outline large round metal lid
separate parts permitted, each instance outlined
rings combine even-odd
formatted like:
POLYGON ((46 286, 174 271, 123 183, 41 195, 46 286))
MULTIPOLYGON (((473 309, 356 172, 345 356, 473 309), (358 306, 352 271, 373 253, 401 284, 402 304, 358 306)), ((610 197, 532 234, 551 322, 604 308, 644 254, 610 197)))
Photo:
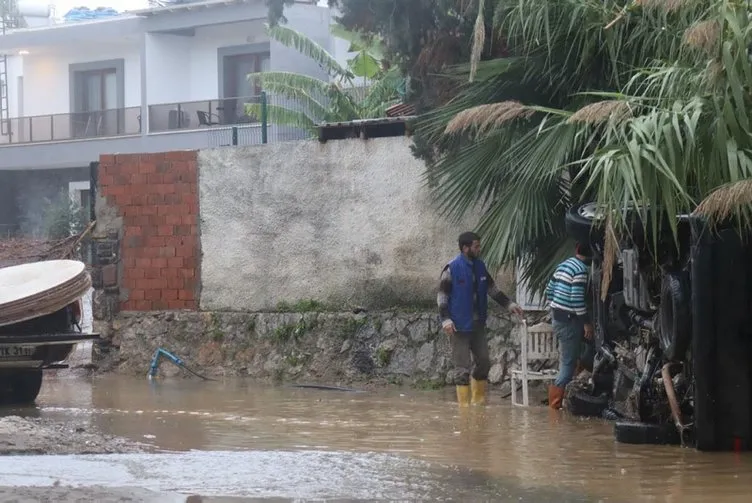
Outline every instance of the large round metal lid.
POLYGON ((70 260, 51 260, 24 264, 0 269, 0 325, 16 323, 54 312, 79 299, 92 284, 83 262, 70 260))

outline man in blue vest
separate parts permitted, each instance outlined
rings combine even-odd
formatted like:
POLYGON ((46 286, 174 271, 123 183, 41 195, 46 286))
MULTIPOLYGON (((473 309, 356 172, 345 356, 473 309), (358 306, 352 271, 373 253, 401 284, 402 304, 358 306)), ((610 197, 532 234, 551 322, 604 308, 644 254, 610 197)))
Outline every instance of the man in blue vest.
POLYGON ((462 405, 485 403, 487 379, 490 368, 489 352, 485 332, 489 296, 502 306, 517 316, 523 316, 523 310, 499 290, 480 257, 480 237, 472 232, 465 232, 459 236, 459 244, 460 254, 447 264, 442 271, 437 300, 443 330, 451 337, 452 355, 455 382, 458 402, 462 405), (471 375, 471 353, 475 363, 471 375))

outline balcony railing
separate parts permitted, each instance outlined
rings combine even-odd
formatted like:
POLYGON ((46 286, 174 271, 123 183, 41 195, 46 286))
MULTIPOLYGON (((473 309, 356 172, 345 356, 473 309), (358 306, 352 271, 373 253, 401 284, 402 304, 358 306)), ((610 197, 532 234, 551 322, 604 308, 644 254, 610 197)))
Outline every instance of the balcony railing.
POLYGON ((187 130, 219 126, 233 126, 260 123, 260 117, 250 116, 245 114, 246 104, 261 103, 261 96, 253 96, 249 97, 241 97, 162 104, 149 105, 149 132, 158 132, 187 130))
POLYGON ((141 134, 141 107, 130 107, 96 111, 33 116, 5 119, 0 136, 0 144, 10 144, 31 143, 132 135, 141 134))

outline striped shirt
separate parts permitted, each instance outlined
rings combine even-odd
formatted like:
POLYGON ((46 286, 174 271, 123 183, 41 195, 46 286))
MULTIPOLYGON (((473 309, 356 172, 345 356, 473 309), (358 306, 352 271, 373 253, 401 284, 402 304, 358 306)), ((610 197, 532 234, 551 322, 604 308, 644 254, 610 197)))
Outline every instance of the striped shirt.
POLYGON ((546 297, 550 303, 550 308, 575 315, 580 318, 587 318, 586 292, 588 281, 588 268, 584 262, 575 257, 571 257, 560 264, 548 284, 546 290, 546 297))

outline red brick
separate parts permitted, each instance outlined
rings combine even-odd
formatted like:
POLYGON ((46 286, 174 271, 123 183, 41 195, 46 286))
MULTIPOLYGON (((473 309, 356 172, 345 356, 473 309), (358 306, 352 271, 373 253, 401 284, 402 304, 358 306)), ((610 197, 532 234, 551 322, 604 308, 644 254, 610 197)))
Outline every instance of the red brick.
POLYGON ((141 161, 152 162, 159 162, 165 160, 165 153, 150 153, 146 154, 133 154, 138 156, 141 161))
POLYGON ((158 229, 158 234, 161 236, 170 236, 174 234, 175 234, 175 227, 170 225, 160 225, 158 229))
POLYGON ((163 258, 159 257, 161 258, 156 258, 152 259, 152 267, 159 269, 167 267, 168 262, 166 258, 163 258))
POLYGON ((176 251, 174 247, 168 247, 166 246, 161 248, 160 247, 159 254, 160 257, 171 258, 175 257, 176 251))
POLYGON ((191 268, 182 268, 184 269, 180 269, 180 275, 185 278, 191 278, 195 277, 195 270, 191 268))
POLYGON ((198 265, 198 261, 195 256, 190 256, 192 257, 185 257, 184 260, 184 266, 185 268, 194 270, 196 269, 198 265))
POLYGON ((136 261, 135 267, 140 268, 150 268, 152 263, 150 258, 137 258, 136 261))
POLYGON ((181 203, 181 196, 177 194, 171 193, 169 194, 163 194, 162 197, 165 205, 173 206, 181 203))
POLYGON ((188 203, 188 213, 194 215, 198 215, 198 203, 195 201, 188 203))
POLYGON ((194 215, 182 215, 181 220, 182 218, 181 224, 186 225, 195 225, 196 223, 196 216, 194 215))
POLYGON ((151 290, 146 290, 145 293, 145 300, 149 300, 152 301, 161 299, 161 290, 153 289, 151 290))
POLYGON ((187 290, 180 290, 178 293, 178 297, 180 300, 184 300, 188 301, 191 300, 195 300, 195 295, 193 291, 187 290))
POLYGON ((165 246, 166 240, 164 236, 151 236, 146 239, 146 246, 153 248, 160 248, 165 246))
POLYGON ((144 290, 136 289, 132 289, 129 293, 129 300, 133 301, 144 300, 145 298, 145 292, 144 290))
POLYGON ((130 280, 137 280, 145 278, 145 269, 134 268, 130 269, 125 269, 125 277, 130 280))
POLYGON ((160 248, 158 247, 146 247, 148 248, 143 248, 141 251, 141 256, 152 259, 155 258, 159 258, 160 256, 160 248))
POLYGON ((179 269, 183 267, 184 265, 184 258, 180 257, 176 257, 174 258, 169 258, 167 267, 173 269, 179 269))
POLYGON ((127 206, 130 206, 132 203, 132 194, 126 190, 126 193, 122 194, 115 195, 116 204, 122 209, 127 206))
POLYGON ((195 278, 185 278, 184 281, 184 289, 193 291, 197 287, 197 283, 195 278))
POLYGON ((122 260, 123 265, 126 270, 131 269, 135 267, 135 259, 136 258, 128 256, 130 257, 123 257, 122 260))
POLYGON ((152 289, 154 284, 153 281, 155 280, 147 279, 139 279, 134 282, 136 288, 143 290, 148 290, 152 289))
POLYGON ((171 309, 185 309, 186 307, 186 301, 180 300, 170 300, 172 301, 168 301, 168 308, 171 309))
POLYGON ((179 278, 165 278, 163 279, 167 284, 166 288, 173 289, 177 289, 179 290, 184 288, 184 286, 185 282, 183 278, 177 277, 179 278))
POLYGON ((113 164, 116 162, 116 158, 114 154, 101 154, 99 158, 100 167, 103 164, 107 165, 109 164, 113 164))
POLYGON ((162 290, 162 299, 169 301, 174 300, 178 300, 178 290, 174 289, 164 289, 166 290, 162 290))
POLYGON ((115 196, 122 195, 126 193, 126 186, 113 185, 108 187, 108 196, 115 196))
POLYGON ((198 304, 196 300, 189 300, 185 301, 185 309, 193 310, 197 310, 198 308, 198 304))
POLYGON ((138 172, 141 174, 151 174, 156 173, 156 164, 153 162, 145 161, 141 160, 138 165, 138 172))
POLYGON ((147 205, 142 208, 142 214, 151 216, 152 215, 156 215, 157 213, 157 206, 147 205))
POLYGON ((135 301, 127 300, 128 301, 121 302, 120 307, 121 311, 131 311, 135 310, 135 301))
POLYGON ((191 234, 191 226, 189 225, 178 225, 174 227, 174 235, 181 236, 190 236, 191 234))
POLYGON ((130 176, 130 183, 134 188, 140 186, 145 186, 148 182, 148 175, 140 173, 135 173, 130 176))
POLYGON ((160 270, 161 277, 164 278, 170 279, 171 278, 178 278, 179 276, 179 269, 166 267, 160 270))
POLYGON ((164 155, 165 160, 172 161, 187 161, 191 160, 196 159, 197 154, 197 150, 183 150, 181 151, 176 151, 166 152, 164 155))
POLYGON ((179 257, 190 257, 194 256, 195 252, 195 250, 193 246, 180 246, 176 248, 176 256, 179 257))
POLYGON ((160 194, 152 193, 146 194, 146 200, 148 205, 155 207, 155 214, 158 212, 159 205, 164 205, 164 195, 160 194))
POLYGON ((105 186, 110 186, 114 184, 114 178, 112 175, 102 174, 100 175, 99 176, 98 182, 100 186, 100 187, 105 186))
POLYGON ((156 187, 154 187, 163 183, 163 179, 161 174, 157 173, 156 172, 156 168, 154 173, 151 173, 147 175, 148 183, 151 187, 152 191, 156 192, 156 187))
POLYGON ((168 308, 168 303, 167 301, 163 299, 159 299, 152 302, 152 310, 167 310, 168 308))
POLYGON ((178 226, 182 224, 182 217, 179 215, 165 215, 165 224, 173 226, 178 226))
POLYGON ((132 194, 131 199, 131 203, 132 205, 136 205, 140 207, 147 205, 147 195, 142 193, 135 193, 137 194, 132 194))
POLYGON ((134 305, 133 310, 136 311, 148 311, 152 310, 152 302, 150 301, 144 300, 142 301, 134 301, 134 305))
POLYGON ((144 269, 145 278, 148 279, 157 279, 161 278, 160 269, 154 268, 144 269))
POLYGON ((199 229, 198 225, 191 225, 190 228, 191 235, 196 236, 199 234, 199 229))

